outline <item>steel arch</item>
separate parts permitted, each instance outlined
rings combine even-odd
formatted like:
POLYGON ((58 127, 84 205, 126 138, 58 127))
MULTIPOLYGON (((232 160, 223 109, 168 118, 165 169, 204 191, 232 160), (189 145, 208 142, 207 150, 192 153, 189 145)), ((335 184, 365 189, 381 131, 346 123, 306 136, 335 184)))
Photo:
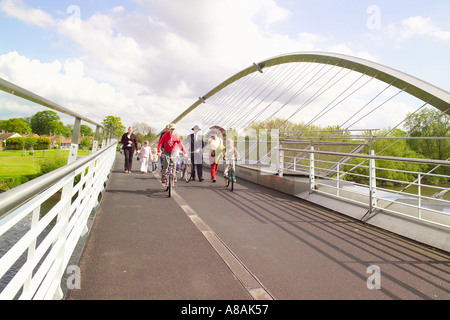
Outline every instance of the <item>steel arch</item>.
POLYGON ((196 108, 203 103, 207 103, 208 99, 232 83, 246 76, 255 72, 263 73, 266 67, 290 63, 299 63, 303 62, 310 63, 318 63, 337 66, 358 72, 379 80, 400 89, 438 109, 450 115, 450 93, 440 88, 407 74, 381 64, 360 58, 336 53, 314 52, 301 52, 277 56, 252 65, 229 78, 200 98, 192 105, 176 118, 173 122, 177 123, 196 108))

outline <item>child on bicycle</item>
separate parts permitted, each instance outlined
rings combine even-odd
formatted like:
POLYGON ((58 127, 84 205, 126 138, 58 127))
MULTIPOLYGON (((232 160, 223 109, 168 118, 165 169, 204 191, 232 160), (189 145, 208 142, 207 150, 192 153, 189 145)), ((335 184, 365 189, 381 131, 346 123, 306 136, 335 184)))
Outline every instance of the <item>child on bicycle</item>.
MULTIPOLYGON (((176 164, 176 160, 178 153, 178 145, 183 152, 185 158, 187 157, 187 153, 178 135, 175 131, 177 126, 173 123, 169 125, 169 131, 164 134, 160 140, 158 144, 158 155, 161 156, 161 148, 164 143, 164 149, 163 151, 165 156, 164 159, 162 174, 162 182, 164 185, 167 181, 169 163, 171 162, 175 168, 176 164)), ((175 181, 176 183, 176 176, 175 181)))
POLYGON ((234 143, 232 139, 227 139, 225 155, 224 156, 225 166, 224 171, 224 175, 225 179, 228 179, 228 173, 230 169, 233 164, 233 160, 235 160, 235 161, 239 158, 239 154, 237 148, 235 148, 234 143))

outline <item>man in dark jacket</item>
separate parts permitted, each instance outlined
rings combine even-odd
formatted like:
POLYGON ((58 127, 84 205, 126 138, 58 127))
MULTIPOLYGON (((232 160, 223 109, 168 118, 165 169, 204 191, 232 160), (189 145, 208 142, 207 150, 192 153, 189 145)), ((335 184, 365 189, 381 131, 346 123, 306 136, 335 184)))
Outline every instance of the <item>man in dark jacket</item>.
POLYGON ((204 180, 202 176, 203 174, 203 149, 205 145, 203 138, 199 131, 201 130, 199 126, 195 125, 192 129, 194 132, 188 136, 185 140, 185 144, 189 149, 192 167, 191 179, 195 181, 195 172, 197 171, 199 182, 204 180))

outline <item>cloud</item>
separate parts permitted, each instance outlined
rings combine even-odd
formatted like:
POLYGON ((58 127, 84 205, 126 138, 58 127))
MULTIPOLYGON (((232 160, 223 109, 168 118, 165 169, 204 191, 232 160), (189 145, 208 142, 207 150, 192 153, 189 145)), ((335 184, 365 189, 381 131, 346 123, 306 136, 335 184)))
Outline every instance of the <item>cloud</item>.
MULTIPOLYGON (((121 6, 113 7, 109 10, 94 13, 90 16, 70 14, 63 19, 61 15, 54 17, 42 10, 31 8, 22 1, 4 0, 0 3, 0 9, 9 15, 42 28, 50 28, 60 37, 55 41, 62 41, 70 47, 72 59, 48 62, 29 59, 14 52, 1 56, 2 61, 9 60, 9 64, 3 63, 0 68, 0 73, 31 90, 67 107, 76 107, 78 113, 100 120, 111 114, 122 117, 123 121, 130 124, 139 120, 160 128, 177 116, 204 94, 232 75, 256 62, 284 53, 303 51, 329 50, 376 60, 370 53, 352 50, 352 44, 338 44, 318 34, 299 31, 295 37, 273 31, 274 26, 291 18, 291 13, 273 0, 220 0, 216 1, 194 0, 178 2, 178 6, 167 0, 134 0, 137 9, 130 11, 121 6)), ((79 8, 83 14, 83 6, 79 8)))
MULTIPOLYGON (((134 85, 123 88, 117 88, 109 83, 97 81, 91 77, 85 75, 85 66, 83 60, 71 58, 65 61, 55 60, 47 63, 21 56, 16 52, 11 52, 0 56, 0 77, 79 114, 83 115, 99 123, 108 115, 120 116, 124 124, 131 125, 135 122, 146 122, 158 128, 163 126, 181 112, 184 108, 192 103, 192 99, 182 98, 175 98, 145 93, 145 87, 134 85)), ((44 107, 32 104, 25 100, 16 98, 10 95, 2 94, 1 99, 0 118, 21 117, 27 117, 31 116, 44 107)), ((60 114, 61 118, 65 117, 66 123, 71 123, 73 119, 60 114)), ((187 89, 181 87, 175 88, 174 94, 187 89)))
POLYGON ((402 41, 410 39, 418 36, 434 38, 434 39, 442 41, 446 41, 450 40, 450 30, 443 30, 434 24, 430 17, 415 16, 402 20, 400 29, 391 24, 389 27, 389 32, 392 38, 394 35, 398 41, 402 41))
MULTIPOLYGON (((117 112, 121 112, 120 106, 131 105, 127 97, 120 93, 113 87, 106 83, 101 83, 84 75, 84 66, 82 61, 77 59, 72 59, 62 62, 58 60, 47 63, 43 63, 37 60, 32 60, 20 55, 16 52, 12 52, 0 56, 0 77, 43 97, 83 115, 89 115, 88 117, 95 121, 100 122, 106 116, 104 111, 117 112)), ((31 116, 31 114, 25 116, 31 116)))
POLYGON ((338 53, 350 56, 358 57, 364 59, 375 62, 379 61, 377 60, 379 59, 375 56, 366 51, 354 51, 349 44, 341 43, 342 44, 337 44, 329 46, 327 49, 328 52, 338 53))
POLYGON ((0 2, 0 10, 6 13, 8 16, 16 18, 28 24, 35 25, 41 27, 53 27, 55 22, 51 15, 44 11, 27 6, 22 0, 4 0, 0 2))

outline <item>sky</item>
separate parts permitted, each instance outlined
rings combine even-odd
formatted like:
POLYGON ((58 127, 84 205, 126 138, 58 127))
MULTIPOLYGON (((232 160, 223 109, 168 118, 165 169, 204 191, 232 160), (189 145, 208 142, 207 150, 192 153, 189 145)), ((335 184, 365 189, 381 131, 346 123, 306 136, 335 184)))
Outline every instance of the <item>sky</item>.
MULTIPOLYGON (((307 51, 315 51, 341 53, 374 61, 406 73, 450 92, 450 0, 419 1, 413 0, 339 0, 126 0, 68 1, 0 0, 0 77, 46 98, 94 121, 100 122, 108 115, 119 116, 126 127, 138 122, 145 122, 159 131, 198 99, 229 77, 257 62, 282 54, 307 51)), ((47 109, 0 91, 0 119, 27 117, 47 109)), ((71 124, 73 120, 60 114, 63 122, 71 124)))

